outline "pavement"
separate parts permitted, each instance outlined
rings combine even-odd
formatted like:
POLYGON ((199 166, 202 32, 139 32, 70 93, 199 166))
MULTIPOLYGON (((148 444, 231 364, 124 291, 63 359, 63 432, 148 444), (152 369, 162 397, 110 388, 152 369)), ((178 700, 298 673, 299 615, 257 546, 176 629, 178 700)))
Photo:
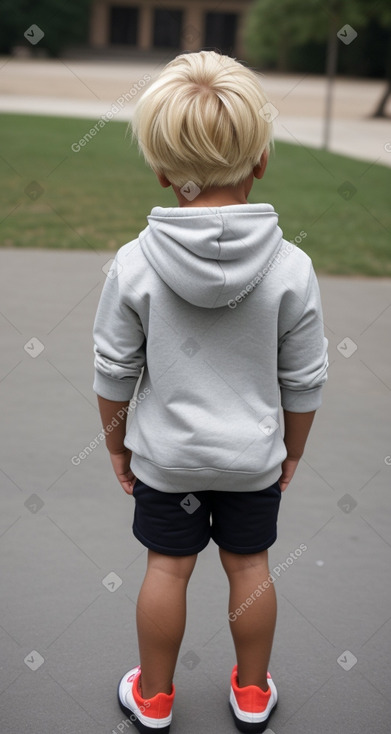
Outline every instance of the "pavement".
MULTIPOLYGON (((39 734, 106 734, 123 731, 115 693, 117 678, 137 661, 135 605, 146 562, 146 552, 131 532, 133 500, 124 494, 111 471, 105 447, 98 439, 100 423, 92 387, 92 323, 109 253, 0 250, 2 357, 0 391, 2 408, 1 463, 2 507, 0 535, 2 569, 0 703, 1 732, 39 734)), ((295 478, 283 497, 279 523, 279 538, 270 551, 271 568, 281 568, 276 583, 279 607, 276 634, 270 667, 280 693, 280 702, 267 734, 361 734, 366 731, 388 734, 391 714, 389 661, 391 627, 389 570, 391 558, 390 515, 391 444, 390 439, 391 388, 390 371, 391 287, 391 280, 320 277, 326 332, 330 342, 330 374, 305 456, 295 478), (289 566, 285 560, 303 544, 308 548, 289 566)), ((187 628, 176 673, 177 696, 172 734, 228 734, 235 731, 227 706, 229 674, 235 658, 227 621, 227 584, 213 542, 201 553, 189 587, 187 628)))
MULTIPOLYGON (((133 730, 116 703, 116 682, 137 661, 135 606, 146 563, 146 551, 131 533, 133 499, 125 495, 114 477, 104 445, 98 438, 101 427, 92 385, 92 324, 110 253, 0 249, 0 324, 2 344, 0 367, 0 398, 2 407, 0 476, 2 497, 0 532, 2 592, 0 607, 0 730, 12 734, 110 734, 133 730)), ((278 539, 270 551, 270 567, 275 569, 278 617, 270 668, 281 697, 267 734, 388 734, 391 717, 390 642, 391 638, 390 585, 391 379, 390 374, 391 280, 321 276, 320 281, 330 359, 329 378, 303 460, 281 504, 278 539), (287 562, 301 545, 307 547, 292 563, 287 562)), ((227 620, 228 585, 213 541, 200 555, 188 589, 188 620, 175 677, 177 692, 171 734, 228 734, 236 732, 228 708, 229 677, 235 658, 227 620)))

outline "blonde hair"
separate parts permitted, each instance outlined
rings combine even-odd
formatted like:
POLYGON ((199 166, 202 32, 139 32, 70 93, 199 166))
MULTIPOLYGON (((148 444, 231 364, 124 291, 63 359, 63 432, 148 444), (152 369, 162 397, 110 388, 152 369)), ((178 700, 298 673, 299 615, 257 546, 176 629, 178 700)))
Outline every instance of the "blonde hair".
POLYGON ((201 51, 196 53, 181 54, 165 66, 160 75, 143 94, 136 107, 132 128, 146 161, 156 173, 163 173, 172 184, 179 186, 191 181, 201 188, 231 186, 239 184, 248 176, 259 161, 264 150, 268 150, 272 139, 272 127, 261 111, 268 100, 254 72, 232 58, 212 51, 201 51))

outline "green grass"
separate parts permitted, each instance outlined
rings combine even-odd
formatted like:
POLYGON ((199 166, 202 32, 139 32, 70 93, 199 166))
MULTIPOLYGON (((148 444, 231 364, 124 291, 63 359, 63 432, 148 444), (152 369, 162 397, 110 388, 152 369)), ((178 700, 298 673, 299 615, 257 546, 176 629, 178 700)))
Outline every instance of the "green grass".
MULTIPOLYGON (((0 229, 2 246, 100 250, 115 250, 136 236, 146 225, 146 216, 154 205, 175 206, 176 200, 171 190, 161 188, 126 135, 126 124, 111 121, 76 154, 70 146, 84 136, 96 121, 9 115, 0 117, 1 154, 0 161, 1 180, 0 229), (35 181, 44 190, 31 198, 24 190, 35 181)), ((285 239, 294 240, 304 231, 307 236, 297 243, 311 256, 318 272, 380 276, 391 276, 391 209, 390 205, 391 169, 309 148, 277 142, 264 179, 256 182, 249 198, 251 202, 269 201, 279 213, 285 239), (348 201, 337 191, 347 180, 356 190, 348 201)), ((32 192, 38 191, 33 183, 32 192)))

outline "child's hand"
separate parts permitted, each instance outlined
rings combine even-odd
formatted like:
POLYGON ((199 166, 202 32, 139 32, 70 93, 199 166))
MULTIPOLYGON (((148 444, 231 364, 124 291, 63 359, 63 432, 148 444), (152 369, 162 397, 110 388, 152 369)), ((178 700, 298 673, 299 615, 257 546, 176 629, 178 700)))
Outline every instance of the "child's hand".
POLYGON ((280 488, 282 492, 286 489, 289 483, 292 479, 297 467, 299 462, 299 458, 292 458, 288 456, 282 464, 282 473, 279 479, 280 488))
POLYGON ((127 494, 132 495, 133 493, 133 488, 136 481, 136 478, 130 468, 130 464, 132 453, 129 449, 125 448, 120 453, 110 453, 111 462, 115 473, 122 487, 127 494))

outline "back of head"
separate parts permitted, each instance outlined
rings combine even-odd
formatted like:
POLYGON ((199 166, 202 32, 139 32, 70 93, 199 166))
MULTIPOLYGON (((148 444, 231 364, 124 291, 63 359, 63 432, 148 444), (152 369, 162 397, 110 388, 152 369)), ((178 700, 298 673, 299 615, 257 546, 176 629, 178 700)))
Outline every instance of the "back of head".
POLYGON ((136 108, 133 124, 134 133, 147 162, 155 172, 164 174, 171 183, 180 187, 190 180, 203 189, 211 187, 235 186, 246 178, 258 162, 264 150, 269 148, 272 132, 271 126, 260 113, 267 100, 256 74, 234 59, 211 51, 201 51, 197 53, 182 54, 169 63, 142 96, 136 108))

